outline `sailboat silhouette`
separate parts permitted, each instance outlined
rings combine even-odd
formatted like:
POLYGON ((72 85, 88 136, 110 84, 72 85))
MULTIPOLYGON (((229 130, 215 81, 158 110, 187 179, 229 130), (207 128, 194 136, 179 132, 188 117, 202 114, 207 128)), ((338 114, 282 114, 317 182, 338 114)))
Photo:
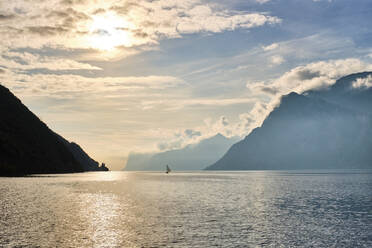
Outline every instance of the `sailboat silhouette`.
POLYGON ((167 164, 166 166, 166 174, 170 173, 171 171, 171 170, 167 164))

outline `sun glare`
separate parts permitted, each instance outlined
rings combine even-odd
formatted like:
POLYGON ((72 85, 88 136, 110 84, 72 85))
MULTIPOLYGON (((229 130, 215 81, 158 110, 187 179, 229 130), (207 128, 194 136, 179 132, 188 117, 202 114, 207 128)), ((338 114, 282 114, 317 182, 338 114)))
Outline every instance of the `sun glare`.
POLYGON ((119 46, 131 46, 131 40, 128 31, 125 29, 128 27, 128 23, 123 19, 115 15, 106 15, 104 16, 94 16, 90 29, 90 33, 89 42, 92 48, 94 48, 105 51, 109 51, 114 49, 119 46))

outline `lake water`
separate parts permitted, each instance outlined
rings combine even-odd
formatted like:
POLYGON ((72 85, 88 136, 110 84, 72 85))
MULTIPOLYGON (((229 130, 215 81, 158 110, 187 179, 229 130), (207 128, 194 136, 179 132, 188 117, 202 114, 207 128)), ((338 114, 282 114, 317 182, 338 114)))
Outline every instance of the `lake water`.
POLYGON ((18 178, 0 178, 0 247, 372 247, 372 171, 256 171, 252 172, 224 172, 162 173, 118 172, 101 172, 18 178))

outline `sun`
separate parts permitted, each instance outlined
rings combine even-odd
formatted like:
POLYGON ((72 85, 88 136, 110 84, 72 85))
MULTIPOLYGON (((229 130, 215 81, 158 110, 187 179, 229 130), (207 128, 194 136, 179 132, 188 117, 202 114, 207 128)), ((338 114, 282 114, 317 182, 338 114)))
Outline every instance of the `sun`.
POLYGON ((92 16, 92 22, 90 28, 89 43, 92 48, 98 49, 104 51, 109 51, 114 49, 119 46, 131 46, 132 44, 129 32, 128 31, 128 23, 124 19, 117 16, 113 14, 108 14, 106 15, 92 16))

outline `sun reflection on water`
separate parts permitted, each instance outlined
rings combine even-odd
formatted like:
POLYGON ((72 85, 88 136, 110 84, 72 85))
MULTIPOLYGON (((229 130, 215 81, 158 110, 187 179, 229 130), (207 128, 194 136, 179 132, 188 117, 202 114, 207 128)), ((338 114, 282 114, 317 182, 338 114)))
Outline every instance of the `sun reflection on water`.
POLYGON ((83 204, 87 207, 81 209, 88 218, 90 232, 93 233, 91 237, 94 245, 94 247, 119 247, 120 239, 120 234, 115 227, 115 222, 118 216, 119 204, 114 195, 102 194, 89 194, 86 198, 86 200, 83 204))
POLYGON ((90 173, 37 177, 0 179, 0 247, 212 247, 228 247, 232 246, 241 247, 329 247, 333 246, 346 247, 370 247, 369 232, 371 225, 368 216, 371 207, 370 190, 371 174, 313 174, 278 172, 229 172, 173 173, 169 175, 162 173, 94 172, 90 173))

